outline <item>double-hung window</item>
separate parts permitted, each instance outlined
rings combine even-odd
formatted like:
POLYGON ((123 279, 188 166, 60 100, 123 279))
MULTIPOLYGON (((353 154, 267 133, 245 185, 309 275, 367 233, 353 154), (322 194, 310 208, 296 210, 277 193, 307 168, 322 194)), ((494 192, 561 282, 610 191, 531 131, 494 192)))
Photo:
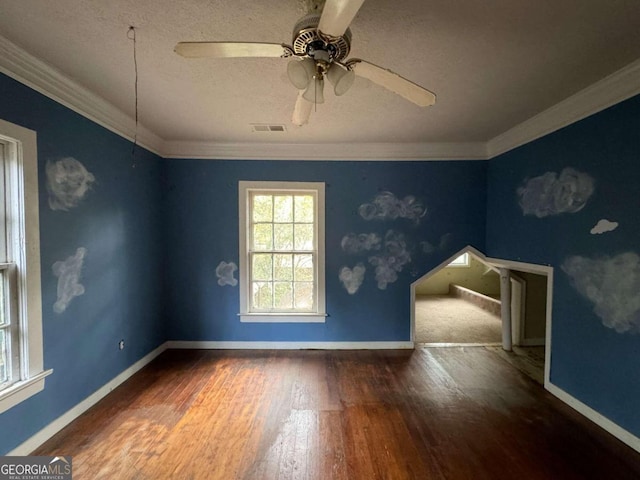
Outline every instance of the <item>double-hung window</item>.
POLYGON ((16 316, 15 280, 15 264, 10 261, 10 255, 8 251, 7 238, 8 222, 10 218, 7 211, 9 206, 6 202, 7 194, 7 188, 5 172, 5 158, 8 154, 9 147, 8 142, 0 142, 0 388, 11 385, 15 378, 19 378, 20 366, 19 327, 16 316))
POLYGON ((312 182, 252 182, 240 181, 239 186, 240 252, 240 318, 245 322, 325 322, 324 265, 324 183, 312 182))
POLYGON ((44 379, 51 371, 43 371, 41 295, 37 174, 36 133, 0 119, 0 414, 44 388, 44 379))

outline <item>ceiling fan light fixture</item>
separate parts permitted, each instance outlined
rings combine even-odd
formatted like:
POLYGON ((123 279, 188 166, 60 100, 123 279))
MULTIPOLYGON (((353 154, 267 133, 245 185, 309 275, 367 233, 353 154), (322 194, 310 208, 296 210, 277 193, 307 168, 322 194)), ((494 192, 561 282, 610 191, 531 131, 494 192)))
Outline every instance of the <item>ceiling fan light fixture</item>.
POLYGON ((308 88, 316 72, 314 59, 308 58, 302 60, 292 59, 287 66, 287 74, 290 81, 297 89, 304 90, 308 88))
POLYGON ((298 97, 292 120, 293 125, 307 124, 313 106, 324 103, 324 76, 328 78, 337 97, 343 95, 352 87, 356 75, 390 91, 421 107, 433 105, 437 99, 434 93, 390 70, 360 59, 346 60, 351 48, 351 32, 349 27, 365 0, 297 0, 304 3, 307 11, 315 11, 298 20, 293 30, 292 44, 279 43, 211 41, 179 42, 173 51, 186 58, 212 57, 217 58, 286 58, 291 60, 287 66, 287 74, 290 81, 298 90, 298 97))
POLYGON ((334 63, 328 71, 326 76, 334 88, 334 92, 336 96, 340 96, 346 93, 351 87, 355 79, 355 73, 351 70, 345 68, 334 63))
POLYGON ((292 123, 297 126, 302 126, 308 123, 314 104, 303 98, 303 91, 299 91, 297 100, 294 109, 292 116, 292 123))
POLYGON ((317 76, 312 80, 304 92, 303 98, 308 101, 315 104, 320 104, 324 103, 324 97, 323 93, 324 85, 324 79, 317 76))

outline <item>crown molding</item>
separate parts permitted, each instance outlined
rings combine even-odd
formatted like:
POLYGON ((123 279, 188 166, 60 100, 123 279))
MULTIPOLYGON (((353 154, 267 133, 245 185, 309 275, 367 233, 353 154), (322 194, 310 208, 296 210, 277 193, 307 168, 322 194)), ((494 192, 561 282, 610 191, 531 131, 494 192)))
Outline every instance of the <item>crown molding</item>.
POLYGON ((77 83, 56 69, 28 53, 0 35, 0 72, 5 74, 113 132, 131 141, 136 137, 138 144, 161 157, 170 158, 267 160, 363 160, 371 161, 478 160, 490 159, 562 128, 640 93, 640 59, 524 122, 485 142, 433 143, 380 143, 306 144, 242 143, 227 143, 184 141, 166 141, 140 124, 136 130, 135 121, 121 110, 77 83))
POLYGON ((217 159, 272 160, 319 160, 382 161, 467 160, 483 160, 487 159, 485 143, 481 142, 475 143, 357 143, 299 144, 231 143, 187 142, 165 142, 163 153, 164 158, 217 159))
POLYGON ((0 35, 0 72, 24 84, 55 101, 111 131, 131 141, 136 138, 137 144, 159 155, 161 151, 163 142, 161 138, 139 124, 136 132, 135 120, 105 100, 69 78, 56 69, 33 56, 0 35))
POLYGON ((550 108, 497 136, 487 142, 487 152, 490 159, 551 133, 632 97, 640 93, 640 59, 639 59, 590 86, 571 96, 550 108))

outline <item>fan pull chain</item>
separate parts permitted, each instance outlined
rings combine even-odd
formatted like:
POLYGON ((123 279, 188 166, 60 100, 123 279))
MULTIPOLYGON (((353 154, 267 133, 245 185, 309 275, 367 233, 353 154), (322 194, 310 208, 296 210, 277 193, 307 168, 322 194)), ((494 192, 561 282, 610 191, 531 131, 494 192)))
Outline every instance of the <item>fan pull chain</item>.
POLYGON ((126 36, 133 41, 133 56, 135 76, 134 84, 135 104, 135 122, 134 139, 131 152, 132 160, 132 168, 135 168, 135 152, 137 144, 138 126, 139 121, 138 116, 138 74, 137 53, 136 30, 134 26, 130 26, 126 36))

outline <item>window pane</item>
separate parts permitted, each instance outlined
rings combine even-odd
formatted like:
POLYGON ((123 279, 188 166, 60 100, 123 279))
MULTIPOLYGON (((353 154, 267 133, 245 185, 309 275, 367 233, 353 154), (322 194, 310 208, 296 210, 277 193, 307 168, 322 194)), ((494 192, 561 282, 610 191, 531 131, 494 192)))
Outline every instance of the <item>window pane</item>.
POLYGON ((5 282, 5 276, 6 270, 3 270, 0 276, 0 326, 4 325, 9 321, 6 317, 6 301, 5 282))
POLYGON ((314 273, 313 256, 309 254, 295 254, 294 257, 294 280, 297 282, 301 281, 310 282, 314 282, 314 273))
POLYGON ((270 250, 273 248, 272 229, 272 224, 255 224, 253 234, 253 250, 270 250))
POLYGON ((312 224, 296 224, 295 227, 294 250, 313 250, 313 241, 314 229, 312 224))
POLYGON ((265 281, 272 280, 272 254, 254 254, 252 260, 252 274, 253 280, 260 280, 265 281))
POLYGON ((1 384, 9 380, 8 377, 8 371, 9 367, 7 362, 8 356, 8 348, 7 343, 8 339, 5 335, 5 330, 0 328, 0 384, 1 384))
POLYGON ((274 282, 274 307, 282 309, 289 309, 293 308, 293 288, 291 282, 274 282))
POLYGON ((274 224, 274 248, 277 250, 293 250, 293 224, 274 224))
POLYGON ((273 197, 270 195, 254 195, 253 198, 253 222, 271 222, 273 219, 272 215, 273 209, 273 197))
POLYGON ((274 254, 274 280, 279 281, 289 281, 293 280, 293 259, 291 254, 274 254))
POLYGON ((309 282, 295 282, 294 285, 295 290, 294 299, 295 308, 298 309, 311 310, 313 307, 313 283, 309 282))
POLYGON ((312 223, 314 220, 314 199, 312 195, 296 195, 295 198, 295 222, 301 222, 312 223))
POLYGON ((280 195, 274 197, 274 222, 293 222, 293 196, 284 196, 280 195))
POLYGON ((273 298, 272 291, 272 283, 266 282, 253 282, 252 286, 253 296, 253 308, 263 310, 271 310, 273 301, 272 303, 273 298))
POLYGON ((469 264, 469 258, 468 253, 464 253, 458 257, 453 260, 449 265, 462 266, 468 266, 469 264))

